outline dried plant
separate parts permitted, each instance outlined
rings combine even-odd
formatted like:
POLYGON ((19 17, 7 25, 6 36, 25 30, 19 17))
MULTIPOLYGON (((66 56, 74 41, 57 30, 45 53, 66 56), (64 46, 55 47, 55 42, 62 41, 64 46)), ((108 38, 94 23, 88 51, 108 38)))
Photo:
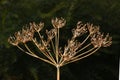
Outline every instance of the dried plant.
POLYGON ((61 67, 70 63, 80 60, 89 56, 96 52, 96 51, 102 47, 106 47, 111 45, 112 41, 112 38, 108 36, 110 35, 108 33, 105 37, 104 34, 99 32, 99 27, 97 26, 92 26, 94 25, 89 23, 85 24, 81 24, 83 23, 80 21, 77 23, 77 27, 72 30, 72 33, 73 35, 71 39, 69 39, 67 45, 63 48, 60 47, 59 42, 60 44, 59 34, 60 28, 64 27, 67 21, 62 18, 55 18, 51 21, 54 28, 48 31, 47 29, 46 31, 47 39, 45 40, 43 36, 40 33, 40 32, 44 26, 44 23, 40 22, 38 25, 34 23, 30 23, 30 26, 28 27, 24 27, 22 30, 15 33, 14 36, 10 37, 9 36, 8 42, 15 46, 16 46, 22 51, 28 54, 29 55, 39 59, 52 65, 56 67, 57 69, 57 80, 60 80, 60 67, 61 67), (45 57, 41 56, 38 56, 38 54, 34 52, 30 49, 26 43, 26 42, 30 41, 34 43, 39 50, 45 57), (88 35, 83 41, 80 42, 76 39, 78 38, 85 34, 88 35), (39 35, 40 41, 39 41, 34 37, 34 33, 37 33, 39 35), (25 50, 21 47, 20 47, 19 43, 22 43, 25 47, 26 48, 25 50))

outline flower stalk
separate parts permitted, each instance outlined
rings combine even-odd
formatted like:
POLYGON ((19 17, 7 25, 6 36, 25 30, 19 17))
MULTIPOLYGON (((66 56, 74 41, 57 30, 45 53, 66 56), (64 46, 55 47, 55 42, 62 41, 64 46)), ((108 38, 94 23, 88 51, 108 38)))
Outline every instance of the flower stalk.
POLYGON ((57 80, 60 80, 60 68, 61 67, 57 66, 57 80))

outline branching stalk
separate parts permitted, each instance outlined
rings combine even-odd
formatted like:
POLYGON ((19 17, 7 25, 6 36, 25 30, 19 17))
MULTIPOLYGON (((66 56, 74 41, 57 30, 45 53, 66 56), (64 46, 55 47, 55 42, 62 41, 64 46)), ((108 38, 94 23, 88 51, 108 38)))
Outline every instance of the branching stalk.
POLYGON ((63 66, 66 65, 70 63, 75 62, 82 59, 87 57, 91 55, 97 51, 100 47, 97 48, 92 52, 86 55, 79 58, 77 58, 68 62, 67 62, 61 66, 63 66))
POLYGON ((14 36, 10 37, 12 36, 9 37, 8 42, 13 45, 18 47, 20 50, 29 55, 39 59, 56 67, 57 69, 57 74, 56 76, 57 80, 60 80, 60 67, 61 67, 70 63, 80 60, 89 56, 96 52, 100 47, 107 47, 111 45, 112 43, 112 38, 108 36, 110 35, 108 33, 105 37, 100 31, 99 33, 99 27, 93 25, 88 23, 84 25, 80 20, 77 24, 77 28, 75 28, 72 30, 73 36, 68 42, 68 45, 63 48, 62 47, 63 51, 59 50, 60 38, 58 37, 60 37, 59 33, 60 35, 59 29, 65 26, 66 22, 67 21, 62 18, 54 18, 56 19, 52 19, 51 21, 54 28, 55 29, 50 30, 50 32, 46 31, 47 34, 48 32, 47 37, 48 37, 46 41, 43 39, 40 33, 41 29, 44 27, 44 23, 40 22, 38 25, 34 23, 30 23, 30 26, 26 28, 23 28, 22 30, 15 33, 14 36), (33 50, 31 50, 26 43, 26 42, 30 42, 28 41, 32 41, 34 44, 45 57, 43 59, 41 55, 37 55, 33 50), (86 34, 84 33, 88 32, 88 35, 81 43, 77 41, 77 37, 79 37, 84 34, 86 34), (34 37, 35 32, 37 32, 39 36, 41 43, 38 43, 37 40, 34 39, 35 35, 34 37), (26 48, 25 50, 18 45, 21 43, 23 43, 25 48, 26 48), (84 44, 88 42, 86 41, 91 42, 86 45, 84 44), (84 51, 82 50, 86 50, 87 48, 90 50, 84 51), (92 46, 93 48, 90 47, 92 46), (50 50, 51 49, 53 50, 50 50))
POLYGON ((57 63, 47 54, 47 53, 42 51, 39 47, 37 43, 36 43, 34 39, 33 38, 33 42, 37 47, 43 54, 44 55, 55 64, 57 63))

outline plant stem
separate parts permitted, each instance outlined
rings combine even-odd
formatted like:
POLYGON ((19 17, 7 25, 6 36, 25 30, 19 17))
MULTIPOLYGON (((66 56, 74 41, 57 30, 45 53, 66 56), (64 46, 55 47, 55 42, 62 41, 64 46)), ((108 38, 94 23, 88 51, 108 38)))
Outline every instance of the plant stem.
POLYGON ((57 67, 57 80, 60 80, 60 67, 57 67))

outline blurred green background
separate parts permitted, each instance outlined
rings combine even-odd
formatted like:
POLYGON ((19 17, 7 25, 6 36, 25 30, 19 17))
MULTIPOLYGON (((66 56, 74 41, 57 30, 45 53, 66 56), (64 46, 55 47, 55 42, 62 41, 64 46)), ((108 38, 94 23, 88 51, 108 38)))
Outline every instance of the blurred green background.
POLYGON ((29 22, 34 22, 38 23, 41 21, 45 22, 45 27, 48 28, 52 26, 51 23, 51 18, 56 17, 64 17, 67 21, 66 27, 64 28, 62 33, 63 33, 68 36, 60 36, 63 37, 65 41, 70 36, 66 34, 69 34, 72 28, 74 28, 77 22, 77 21, 81 20, 84 23, 88 22, 101 26, 101 31, 110 33, 110 34, 113 38, 113 43, 110 47, 101 49, 95 54, 87 58, 77 62, 68 65, 61 68, 61 80, 118 80, 118 71, 119 67, 118 66, 119 62, 120 42, 120 0, 0 0, 0 80, 56 80, 56 69, 52 66, 32 57, 29 56, 21 51, 15 47, 10 45, 7 41, 8 37, 14 33, 15 32, 21 29, 23 25, 29 24, 29 22))

